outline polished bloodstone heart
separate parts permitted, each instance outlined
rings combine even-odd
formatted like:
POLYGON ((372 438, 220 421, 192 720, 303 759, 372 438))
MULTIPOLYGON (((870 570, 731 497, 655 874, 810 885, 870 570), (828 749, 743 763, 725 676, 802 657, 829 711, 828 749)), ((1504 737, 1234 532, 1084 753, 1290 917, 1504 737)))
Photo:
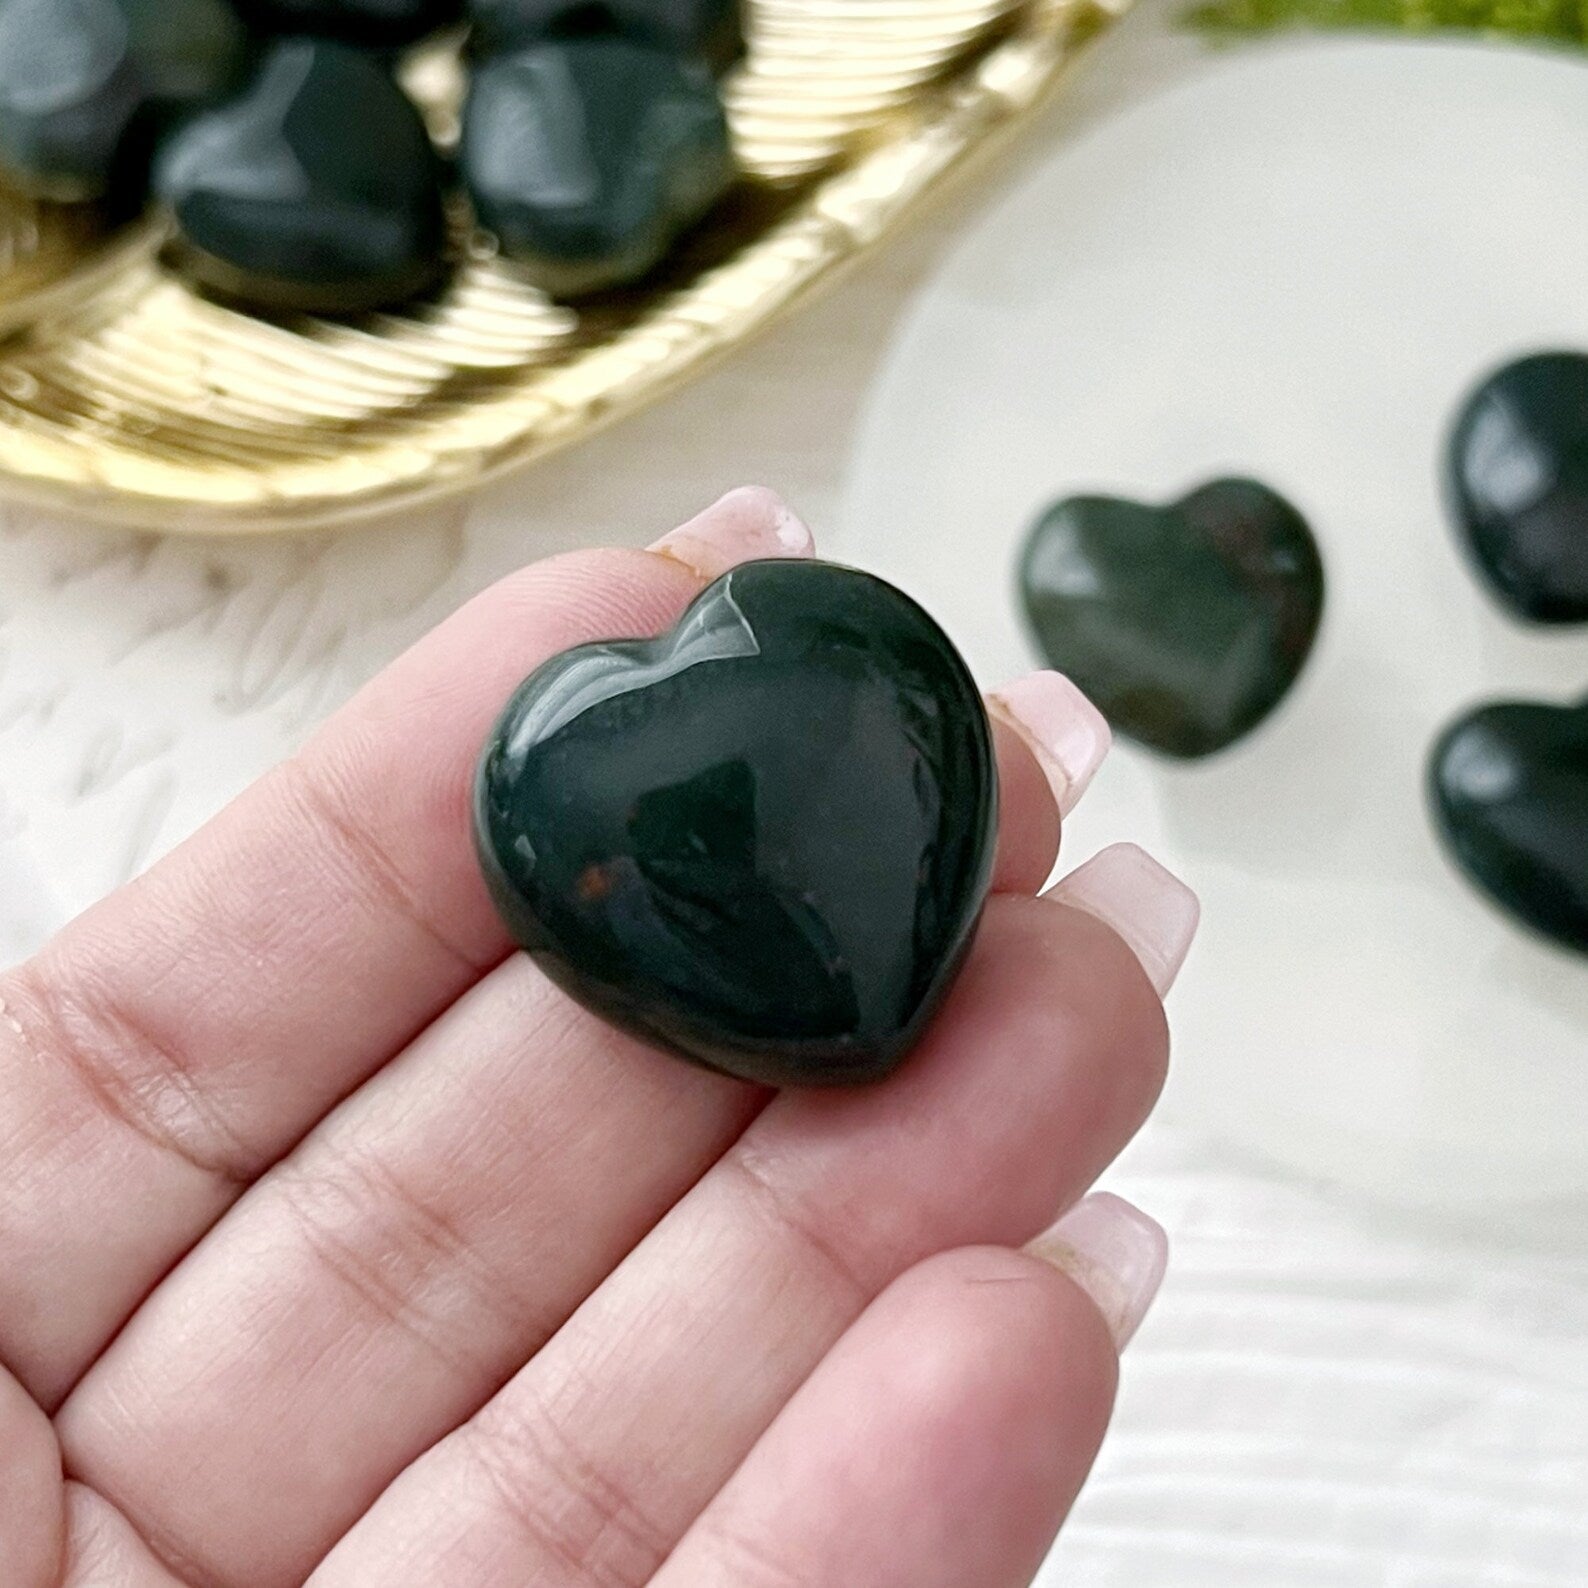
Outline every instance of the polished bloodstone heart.
MULTIPOLYGON (((157 119, 188 111, 235 86, 249 59, 247 34, 225 0, 0 0, 0 166, 12 182, 37 195, 70 201, 104 196, 121 170, 132 171, 134 162, 122 163, 128 139, 142 119, 157 119)), ((141 203, 141 193, 121 196, 141 203)))
POLYGON ((376 58, 332 41, 300 39, 275 45, 250 89, 241 98, 194 118, 166 143, 155 164, 155 189, 176 215, 192 268, 209 286, 268 307, 324 313, 354 312, 399 302, 433 282, 442 270, 445 230, 441 168, 421 117, 376 58))
POLYGON ((463 18, 463 0, 239 0, 239 7, 252 25, 271 32, 318 35, 374 47, 404 47, 463 18))
POLYGON ((482 53, 492 53, 548 38, 621 34, 705 61, 721 71, 742 55, 745 44, 741 0, 470 0, 469 11, 475 27, 475 48, 482 53))
POLYGON ((1101 709, 1116 730, 1159 752, 1184 759, 1205 756, 1238 741, 1270 713, 1293 685, 1309 654, 1323 613, 1324 577, 1320 552, 1304 519, 1286 500, 1254 480, 1228 479, 1212 482, 1166 508, 1109 497, 1079 496, 1057 503, 1036 523, 1025 549, 1021 581, 1028 621, 1049 664, 1069 675, 1101 709))
POLYGON ((1588 356, 1570 351, 1532 355, 1504 367, 1481 385, 1462 410, 1450 441, 1447 474, 1452 514, 1478 570, 1498 598, 1520 618, 1543 623, 1588 622, 1588 356))
POLYGON ((989 885, 996 823, 996 776, 987 717, 966 666, 932 618, 894 588, 864 573, 815 562, 744 564, 709 587, 663 639, 590 645, 556 656, 521 686, 491 738, 477 777, 476 834, 486 878, 514 936, 572 996, 620 1026, 711 1068, 772 1085, 864 1082, 886 1075, 903 1059, 946 992, 968 946, 989 885))
POLYGON ((541 44, 494 57, 478 68, 465 113, 461 165, 481 222, 496 235, 505 253, 529 266, 540 285, 557 294, 580 293, 635 280, 655 267, 681 232, 701 217, 730 187, 736 170, 718 86, 704 67, 653 47, 608 37, 541 44))
POLYGON ((1588 703, 1565 708, 1533 703, 1502 703, 1482 707, 1458 721, 1438 742, 1430 764, 1430 792, 1438 829, 1459 867, 1487 894, 1523 923, 1568 947, 1588 954, 1588 703))

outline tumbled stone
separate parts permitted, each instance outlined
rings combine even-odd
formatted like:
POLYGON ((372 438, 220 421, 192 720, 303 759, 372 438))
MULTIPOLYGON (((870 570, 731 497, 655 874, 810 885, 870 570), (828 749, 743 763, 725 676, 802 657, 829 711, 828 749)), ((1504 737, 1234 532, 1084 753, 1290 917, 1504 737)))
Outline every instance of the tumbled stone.
POLYGON ((633 281, 659 264, 681 232, 698 220, 730 187, 736 173, 726 121, 717 86, 705 68, 651 47, 613 39, 587 39, 539 45, 494 57, 478 67, 465 113, 461 167, 481 223, 496 235, 505 254, 527 265, 539 285, 567 296, 633 281))
POLYGON ((141 119, 177 116, 235 87, 248 61, 247 33, 225 0, 0 0, 0 167, 13 183, 39 196, 70 201, 105 196, 117 176, 128 139, 141 119))
POLYGON ((1505 366, 1481 385, 1460 414, 1449 446, 1448 485, 1453 517, 1479 572, 1498 599, 1518 617, 1541 623, 1588 622, 1588 356, 1571 351, 1532 355, 1505 366))
POLYGON ((402 48, 462 19, 465 0, 237 0, 249 23, 267 32, 321 36, 377 48, 402 48))
POLYGON ((1029 623, 1049 664, 1070 676, 1104 713, 1115 730, 1161 753, 1182 758, 1204 757, 1236 742, 1266 718, 1294 684, 1310 653, 1322 615, 1325 585, 1321 556, 1306 521, 1287 501, 1257 481, 1225 478, 1205 486, 1169 507, 1151 506, 1111 497, 1079 496, 1057 503, 1036 523, 1023 554, 1022 589, 1029 623))
POLYGON ((250 89, 238 99, 194 118, 163 147, 156 162, 155 189, 175 212, 194 272, 218 291, 272 308, 324 313, 354 312, 397 303, 435 281, 442 267, 445 232, 441 167, 420 115, 376 58, 331 41, 300 39, 275 45, 250 89))
POLYGON ((745 44, 741 0, 470 0, 469 10, 475 29, 475 48, 482 53, 493 53, 546 39, 613 34, 622 35, 704 61, 721 71, 742 56, 745 44))
POLYGON ((1439 830, 1451 855, 1470 880, 1516 919, 1566 947, 1588 954, 1588 701, 1572 708, 1533 703, 1502 703, 1483 706, 1459 720, 1440 740, 1431 759, 1430 792, 1439 830))
POLYGON ((714 1069, 771 1085, 856 1083, 885 1076, 905 1057, 946 992, 967 949, 990 883, 996 817, 996 773, 985 710, 966 667, 934 620, 895 589, 864 573, 819 563, 783 561, 744 564, 708 587, 664 638, 583 646, 553 658, 521 686, 492 736, 479 767, 476 836, 488 884, 513 935, 565 991, 618 1026, 714 1069))

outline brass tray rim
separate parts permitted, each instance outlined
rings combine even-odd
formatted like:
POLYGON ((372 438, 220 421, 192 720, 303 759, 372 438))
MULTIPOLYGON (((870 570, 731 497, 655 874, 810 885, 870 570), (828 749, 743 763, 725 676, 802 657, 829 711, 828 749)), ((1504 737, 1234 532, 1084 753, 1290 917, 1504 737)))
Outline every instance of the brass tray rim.
MULTIPOLYGON (((975 171, 997 160, 1050 101, 1088 45, 1123 15, 1133 0, 1038 0, 1010 34, 991 48, 974 70, 974 81, 946 84, 943 105, 903 139, 882 139, 829 181, 821 181, 750 248, 817 217, 833 186, 945 128, 956 115, 984 118, 986 124, 931 165, 920 182, 874 209, 868 234, 804 270, 785 290, 763 294, 730 336, 708 341, 669 361, 664 369, 591 406, 569 412, 569 421, 550 432, 529 429, 494 449, 480 449, 466 465, 399 476, 343 497, 327 496, 227 505, 119 487, 65 482, 0 466, 0 504, 56 514, 82 525, 176 536, 230 539, 312 533, 357 526, 462 498, 565 450, 654 405, 715 367, 846 278, 975 171), (1046 53, 1036 85, 1016 98, 987 85, 1020 51, 1046 53)), ((166 227, 149 217, 107 240, 98 256, 62 281, 41 286, 11 305, 0 304, 0 372, 6 341, 45 320, 88 279, 104 282, 122 265, 154 248, 166 227)), ((590 351, 622 345, 621 337, 590 351)))

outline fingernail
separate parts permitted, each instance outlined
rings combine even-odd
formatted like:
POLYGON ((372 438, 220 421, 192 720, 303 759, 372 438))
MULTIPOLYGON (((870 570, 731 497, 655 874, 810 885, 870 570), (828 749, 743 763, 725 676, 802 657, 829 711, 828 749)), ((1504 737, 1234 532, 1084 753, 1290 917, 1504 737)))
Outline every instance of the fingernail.
POLYGON ((1045 670, 1032 673, 992 693, 993 708, 1006 718, 1030 747, 1047 776, 1062 815, 1069 816, 1106 757, 1113 739, 1106 719, 1078 687, 1060 673, 1045 670))
POLYGON ((1052 888, 1047 896, 1089 913, 1107 924, 1133 949, 1160 996, 1166 995, 1176 980, 1196 934, 1201 910, 1196 894, 1139 847, 1123 843, 1104 850, 1052 888))
POLYGON ((771 558, 807 558, 814 555, 815 545, 811 531, 774 492, 760 487, 747 487, 732 491, 692 520, 668 533, 648 549, 679 562, 708 581, 747 561, 771 558))
POLYGON ((1027 1248, 1030 1253, 1065 1272, 1090 1294, 1108 1325, 1118 1349, 1123 1350, 1140 1326, 1162 1284, 1168 1261, 1168 1238, 1161 1225, 1132 1204, 1105 1191, 1087 1196, 1027 1248))

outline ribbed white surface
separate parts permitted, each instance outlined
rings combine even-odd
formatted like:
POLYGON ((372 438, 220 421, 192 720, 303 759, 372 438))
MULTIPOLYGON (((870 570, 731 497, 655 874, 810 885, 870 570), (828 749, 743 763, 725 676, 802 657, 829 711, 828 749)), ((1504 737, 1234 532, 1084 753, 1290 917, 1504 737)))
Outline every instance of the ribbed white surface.
POLYGON ((1043 1581, 1052 1588, 1579 1588, 1588 1581, 1588 1256, 1522 1251, 1456 1232, 1400 1227, 1382 1214, 1343 1208, 1307 1189, 1228 1168, 1211 1150, 1159 1132, 1143 1139, 1111 1184, 1161 1217, 1174 1239, 1174 1262, 1159 1305, 1129 1352, 1115 1433, 1043 1581))

